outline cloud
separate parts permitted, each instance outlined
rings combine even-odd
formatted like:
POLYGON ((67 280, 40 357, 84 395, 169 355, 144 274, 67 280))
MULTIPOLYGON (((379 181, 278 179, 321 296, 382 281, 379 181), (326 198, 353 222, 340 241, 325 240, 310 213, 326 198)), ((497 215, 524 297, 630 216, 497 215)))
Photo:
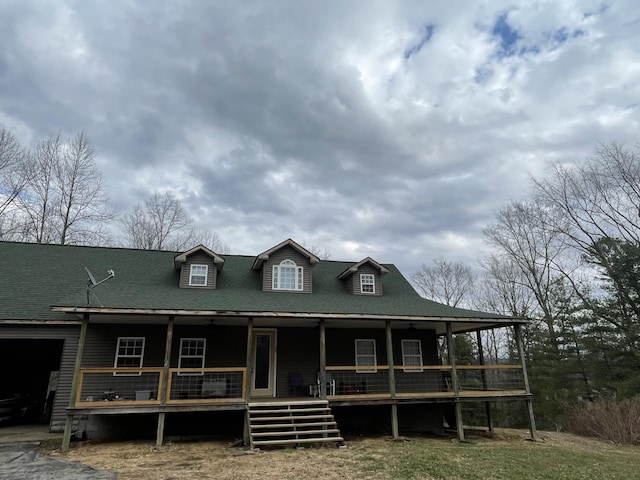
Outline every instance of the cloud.
POLYGON ((428 4, 421 2, 237 2, 7 2, 0 6, 0 121, 27 143, 60 130, 65 136, 82 129, 91 137, 115 205, 123 212, 155 191, 172 191, 183 201, 200 226, 216 230, 234 253, 256 254, 288 237, 332 251, 332 258, 357 261, 368 254, 383 262, 395 262, 407 275, 437 256, 471 262, 486 251, 480 234, 501 205, 527 195, 529 173, 540 175, 549 160, 577 161, 591 154, 599 141, 636 144, 639 124, 640 64, 635 50, 640 41, 637 10, 633 2, 500 2, 428 4))

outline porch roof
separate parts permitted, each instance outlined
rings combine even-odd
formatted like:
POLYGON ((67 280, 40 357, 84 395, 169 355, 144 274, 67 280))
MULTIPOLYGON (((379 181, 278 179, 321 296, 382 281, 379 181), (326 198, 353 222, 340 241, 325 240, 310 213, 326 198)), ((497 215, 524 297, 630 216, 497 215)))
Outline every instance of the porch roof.
POLYGON ((255 256, 224 255, 225 267, 219 274, 215 290, 179 288, 179 274, 174 267, 174 259, 178 252, 0 242, 0 320, 52 320, 69 319, 69 312, 127 311, 180 312, 185 315, 197 312, 236 315, 243 312, 253 312, 258 315, 308 315, 383 318, 408 318, 412 321, 454 319, 486 324, 491 322, 502 323, 527 321, 483 312, 454 308, 422 298, 393 264, 383 265, 390 271, 384 278, 384 296, 353 295, 345 283, 337 277, 354 262, 321 261, 314 267, 312 294, 262 291, 262 274, 252 268, 255 256), (115 271, 115 277, 97 286, 87 300, 87 280, 85 266, 93 273, 98 281, 106 277, 108 269, 115 271))

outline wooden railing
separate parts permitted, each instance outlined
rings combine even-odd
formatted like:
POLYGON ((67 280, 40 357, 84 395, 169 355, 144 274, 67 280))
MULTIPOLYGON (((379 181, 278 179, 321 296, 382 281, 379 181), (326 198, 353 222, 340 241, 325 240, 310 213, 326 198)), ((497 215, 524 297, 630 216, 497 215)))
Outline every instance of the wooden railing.
MULTIPOLYGON (((76 406, 102 407, 161 405, 161 394, 165 386, 163 382, 164 368, 131 367, 127 368, 80 368, 76 395, 76 406)), ((219 368, 209 368, 169 369, 169 375, 166 387, 166 404, 203 403, 220 403, 242 401, 246 398, 246 367, 221 367, 219 368)))
MULTIPOLYGON (((524 378, 521 365, 466 365, 456 367, 458 382, 458 395, 462 396, 479 394, 498 395, 502 392, 506 394, 525 393, 524 378)), ((326 366, 327 381, 332 387, 330 396, 341 397, 388 397, 392 396, 389 380, 389 366, 380 365, 373 367, 338 366, 326 366)), ((424 397, 455 396, 452 378, 453 369, 450 365, 394 366, 395 392, 396 397, 424 397)))

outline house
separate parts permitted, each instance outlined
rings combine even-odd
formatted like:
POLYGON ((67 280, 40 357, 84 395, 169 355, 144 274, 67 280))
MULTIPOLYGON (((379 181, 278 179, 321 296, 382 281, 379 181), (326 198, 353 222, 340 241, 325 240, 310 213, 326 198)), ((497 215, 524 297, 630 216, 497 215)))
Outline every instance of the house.
POLYGON ((212 433, 225 428, 237 433, 253 446, 323 440, 341 442, 340 430, 367 425, 396 435, 405 430, 439 431, 445 417, 463 439, 462 403, 486 403, 490 423, 490 402, 518 400, 527 404, 534 439, 535 428, 520 329, 527 320, 449 307, 420 297, 395 266, 367 258, 353 262, 322 260, 289 238, 256 256, 221 255, 201 245, 184 252, 0 242, 0 357, 4 364, 0 395, 45 396, 51 431, 64 431, 63 448, 68 448, 72 434, 99 435, 151 432, 161 445, 165 434, 212 433), (517 365, 484 365, 481 347, 475 365, 458 365, 453 339, 456 334, 498 328, 512 328, 521 352, 517 365), (439 358, 439 338, 448 346, 445 358, 439 358))

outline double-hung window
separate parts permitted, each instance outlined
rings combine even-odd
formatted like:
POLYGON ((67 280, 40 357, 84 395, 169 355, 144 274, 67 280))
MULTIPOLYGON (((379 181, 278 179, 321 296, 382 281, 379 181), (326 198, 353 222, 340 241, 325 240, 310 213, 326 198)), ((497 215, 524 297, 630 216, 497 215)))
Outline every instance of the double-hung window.
POLYGON ((376 347, 374 339, 355 339, 355 353, 356 373, 376 373, 377 371, 376 347))
POLYGON ((360 274, 360 281, 361 293, 371 294, 375 293, 375 278, 373 274, 360 274))
MULTIPOLYGON (((181 368, 204 368, 205 362, 206 339, 202 338, 182 338, 180 344, 178 367, 181 368)), ((204 372, 181 372, 180 375, 202 375, 204 372)))
MULTIPOLYGON (((115 368, 132 367, 142 367, 143 363, 144 350, 145 346, 145 337, 119 337, 117 343, 114 365, 115 368)), ((114 375, 141 375, 142 372, 125 372, 127 373, 114 372, 114 375)))
POLYGON ((402 347, 402 352, 404 372, 423 372, 423 364, 421 346, 421 341, 414 339, 407 339, 401 341, 402 347))
POLYGON ((275 290, 294 290, 299 291, 303 290, 303 267, 299 267, 291 260, 286 259, 282 261, 279 265, 273 265, 272 288, 275 290))
POLYGON ((198 264, 193 264, 190 266, 189 285, 192 286, 207 286, 208 265, 198 264))

